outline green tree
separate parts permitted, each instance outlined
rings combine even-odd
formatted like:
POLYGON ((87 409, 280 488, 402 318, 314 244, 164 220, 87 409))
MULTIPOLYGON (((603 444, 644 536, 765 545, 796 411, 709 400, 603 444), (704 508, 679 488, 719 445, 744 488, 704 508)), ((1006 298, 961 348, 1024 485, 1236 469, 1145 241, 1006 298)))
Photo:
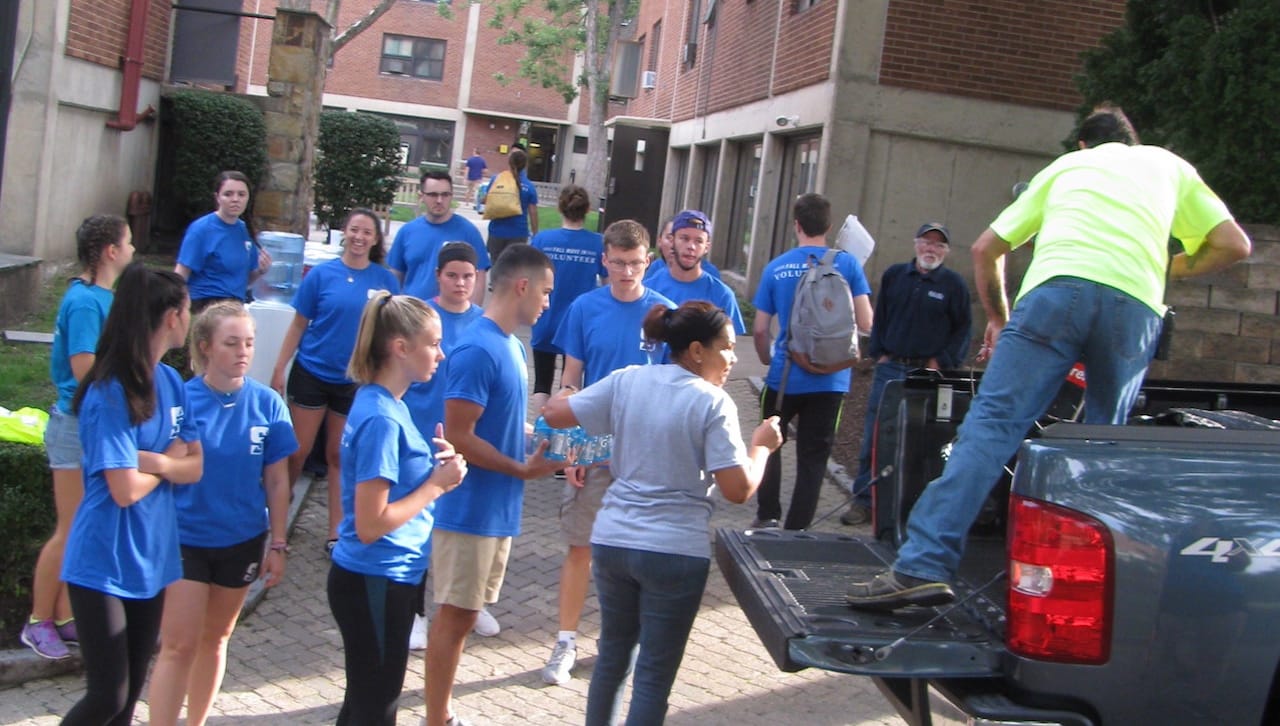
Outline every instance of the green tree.
POLYGON ((1280 223, 1280 177, 1273 171, 1280 167, 1280 117, 1271 111, 1280 99, 1280 4, 1273 0, 1129 0, 1125 25, 1104 39, 1100 47, 1084 54, 1084 71, 1076 80, 1085 102, 1080 109, 1080 119, 1098 102, 1109 100, 1123 106, 1144 141, 1172 149, 1196 165, 1206 182, 1222 196, 1237 217, 1249 222, 1280 223))
POLYGON ((320 114, 320 131, 315 169, 315 196, 317 217, 331 229, 341 224, 352 208, 370 207, 390 204, 394 198, 400 172, 400 137, 395 124, 387 118, 368 113, 336 111, 327 111, 320 114))
POLYGON ((543 88, 555 88, 570 104, 582 89, 588 101, 588 147, 586 169, 580 183, 594 197, 603 196, 607 174, 607 132, 605 126, 609 100, 610 66, 624 22, 633 18, 638 7, 637 0, 492 0, 494 15, 489 22, 490 27, 506 29, 498 43, 522 46, 526 51, 520 62, 519 75, 540 84, 543 88), (574 79, 571 66, 573 54, 583 55, 583 72, 574 79), (534 14, 524 12, 531 4, 542 12, 534 14))

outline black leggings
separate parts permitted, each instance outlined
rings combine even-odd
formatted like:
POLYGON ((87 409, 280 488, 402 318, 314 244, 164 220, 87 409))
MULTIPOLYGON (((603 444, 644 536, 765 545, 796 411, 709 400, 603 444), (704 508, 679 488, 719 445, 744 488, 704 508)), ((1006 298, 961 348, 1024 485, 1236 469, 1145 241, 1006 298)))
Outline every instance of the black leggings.
POLYGON ((163 610, 164 592, 150 599, 138 600, 121 598, 95 590, 69 584, 68 592, 77 627, 87 686, 85 694, 63 719, 62 725, 126 725, 131 723, 134 710, 147 676, 148 665, 155 650, 163 610))
POLYGON ((420 601, 419 586, 399 583, 384 577, 358 574, 332 564, 328 579, 328 600, 343 641, 346 682, 344 700, 336 722, 338 726, 395 726, 398 699, 403 687, 409 651, 408 642, 416 607, 420 601))
MULTIPOLYGON (((554 379, 558 354, 552 352, 533 349, 534 381, 533 393, 539 393, 550 394, 554 379)), ((563 371, 563 358, 561 355, 561 368, 563 371)))

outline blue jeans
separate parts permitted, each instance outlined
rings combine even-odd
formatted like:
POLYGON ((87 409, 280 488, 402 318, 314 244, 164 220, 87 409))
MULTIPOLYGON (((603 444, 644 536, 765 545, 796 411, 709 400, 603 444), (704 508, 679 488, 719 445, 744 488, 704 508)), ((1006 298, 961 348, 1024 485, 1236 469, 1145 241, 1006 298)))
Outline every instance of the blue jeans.
POLYGON ((871 500, 870 489, 873 439, 880 403, 886 386, 893 381, 905 379, 912 367, 896 361, 890 360, 877 363, 874 370, 874 375, 869 394, 864 423, 862 444, 859 456, 859 468, 852 485, 852 493, 856 502, 870 508, 871 500))
POLYGON ((932 581, 950 581, 961 560, 966 535, 1006 463, 1017 450, 1034 421, 1045 412, 1062 385, 1067 372, 1079 360, 1086 367, 1085 421, 1097 424, 1123 424, 1136 397, 1159 336, 1161 320, 1148 306, 1113 288, 1077 278, 1057 276, 1036 287, 1019 301, 1001 334, 992 359, 981 380, 979 391, 958 431, 958 438, 941 476, 929 484, 913 508, 908 521, 908 537, 893 567, 895 572, 932 581))
POLYGON ((706 584, 710 559, 598 545, 592 545, 592 564, 601 615, 601 630, 597 642, 598 657, 590 681, 585 723, 589 726, 613 726, 620 704, 624 683, 634 664, 635 675, 626 726, 650 726, 663 723, 670 694, 706 584))

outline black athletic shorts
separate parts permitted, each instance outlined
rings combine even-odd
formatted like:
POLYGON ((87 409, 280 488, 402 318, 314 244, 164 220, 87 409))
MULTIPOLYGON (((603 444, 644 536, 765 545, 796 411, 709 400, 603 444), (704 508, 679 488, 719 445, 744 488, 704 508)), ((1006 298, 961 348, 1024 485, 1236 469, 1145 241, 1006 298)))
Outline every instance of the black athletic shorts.
POLYGON ((329 383, 315 376, 295 360, 290 373, 286 388, 288 402, 301 408, 312 409, 328 409, 342 416, 348 415, 358 388, 357 383, 341 384, 329 383))
POLYGON ((235 545, 217 548, 196 547, 181 545, 183 579, 230 588, 240 588, 248 586, 260 575, 259 569, 264 556, 264 547, 267 535, 265 531, 260 535, 235 545))

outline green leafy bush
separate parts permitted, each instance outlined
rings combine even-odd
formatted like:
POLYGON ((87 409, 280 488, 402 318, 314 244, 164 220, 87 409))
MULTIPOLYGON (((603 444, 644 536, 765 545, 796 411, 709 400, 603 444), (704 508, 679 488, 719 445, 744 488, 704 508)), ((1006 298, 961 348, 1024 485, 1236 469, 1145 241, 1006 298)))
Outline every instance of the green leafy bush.
POLYGON ((384 117, 362 112, 325 111, 321 114, 317 157, 315 165, 315 200, 317 217, 331 229, 341 224, 351 209, 358 207, 371 207, 387 205, 393 201, 400 173, 400 137, 394 122, 384 117))
POLYGON ((1080 109, 1081 120, 1094 104, 1108 99, 1124 108, 1144 142, 1164 146, 1187 158, 1243 222, 1280 224, 1280 178, 1273 172, 1280 160, 1280 117, 1269 111, 1280 91, 1280 4, 1272 0, 1216 0, 1204 3, 1187 0, 1129 0, 1125 25, 1103 39, 1100 47, 1083 54, 1084 71, 1076 80, 1086 103, 1080 109))
POLYGON ((32 574, 40 548, 53 531, 56 519, 52 493, 52 483, 44 447, 0 442, 0 530, 3 534, 4 544, 0 549, 0 646, 16 645, 18 633, 30 610, 32 574))
POLYGON ((190 90, 176 92, 167 97, 175 144, 175 171, 172 185, 176 203, 184 210, 189 220, 215 210, 213 182, 219 173, 226 170, 240 171, 256 184, 263 178, 267 165, 266 142, 266 124, 262 113, 251 101, 226 93, 190 90))

